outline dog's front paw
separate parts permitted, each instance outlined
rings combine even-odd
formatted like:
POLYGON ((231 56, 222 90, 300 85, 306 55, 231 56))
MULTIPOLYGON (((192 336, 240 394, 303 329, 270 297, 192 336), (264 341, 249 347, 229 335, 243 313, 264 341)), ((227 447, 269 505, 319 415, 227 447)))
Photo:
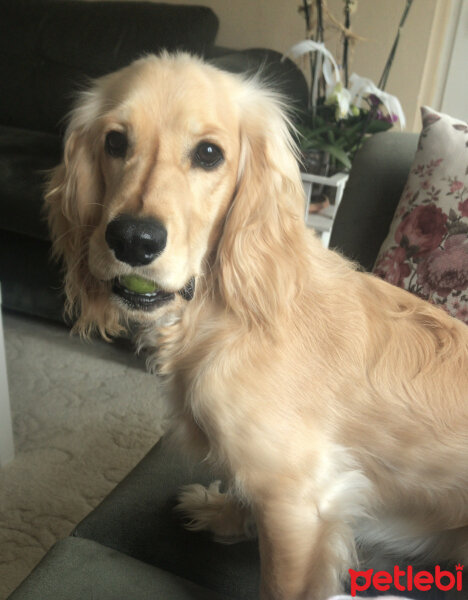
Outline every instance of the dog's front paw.
POLYGON ((221 481, 213 481, 208 488, 200 484, 192 484, 182 487, 178 497, 178 503, 175 509, 182 514, 186 520, 184 526, 191 531, 210 530, 210 526, 214 519, 216 519, 222 510, 224 502, 224 494, 220 492, 221 481))
POLYGON ((186 485, 180 492, 176 509, 187 519, 183 526, 192 531, 199 531, 204 530, 209 531, 213 534, 216 541, 229 544, 256 537, 255 523, 248 509, 237 502, 234 497, 229 494, 220 492, 221 481, 215 481, 207 487, 197 484, 186 485))

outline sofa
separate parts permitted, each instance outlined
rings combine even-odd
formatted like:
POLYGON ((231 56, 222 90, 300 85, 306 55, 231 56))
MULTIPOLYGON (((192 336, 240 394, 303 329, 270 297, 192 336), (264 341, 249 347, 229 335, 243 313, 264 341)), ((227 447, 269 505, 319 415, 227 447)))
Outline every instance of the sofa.
POLYGON ((206 7, 130 1, 34 0, 0 0, 0 78, 3 83, 0 99, 0 277, 4 307, 31 315, 60 321, 63 317, 63 302, 59 268, 50 259, 50 243, 46 223, 42 213, 44 180, 47 172, 61 161, 63 130, 76 93, 84 88, 89 80, 117 69, 147 53, 157 53, 164 49, 171 51, 185 51, 204 57, 218 66, 233 72, 254 73, 261 69, 265 78, 277 81, 279 89, 300 109, 307 105, 307 85, 301 71, 290 61, 281 62, 281 54, 267 49, 252 49, 237 51, 217 46, 215 42, 219 23, 214 11, 206 7))

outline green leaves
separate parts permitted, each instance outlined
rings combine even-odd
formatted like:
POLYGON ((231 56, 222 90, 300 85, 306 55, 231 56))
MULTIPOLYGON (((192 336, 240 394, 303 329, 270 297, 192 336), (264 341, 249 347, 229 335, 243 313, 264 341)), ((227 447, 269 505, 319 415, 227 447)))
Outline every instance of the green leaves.
POLYGON ((386 131, 390 129, 393 126, 391 122, 385 120, 375 119, 370 121, 369 125, 367 128, 367 133, 369 134, 373 134, 386 131))
POLYGON ((323 144, 321 149, 329 153, 331 157, 332 157, 342 164, 345 169, 348 170, 351 168, 352 164, 349 156, 347 152, 346 152, 337 145, 327 144, 323 144))
POLYGON ((322 104, 317 107, 317 112, 314 116, 310 114, 303 115, 302 121, 298 126, 298 143, 301 151, 305 153, 315 150, 328 152, 338 167, 347 170, 351 168, 352 161, 356 152, 361 146, 365 138, 373 134, 386 131, 392 127, 392 123, 388 120, 373 118, 370 112, 365 110, 360 110, 357 114, 351 115, 337 121, 335 117, 335 109, 331 106, 322 104))

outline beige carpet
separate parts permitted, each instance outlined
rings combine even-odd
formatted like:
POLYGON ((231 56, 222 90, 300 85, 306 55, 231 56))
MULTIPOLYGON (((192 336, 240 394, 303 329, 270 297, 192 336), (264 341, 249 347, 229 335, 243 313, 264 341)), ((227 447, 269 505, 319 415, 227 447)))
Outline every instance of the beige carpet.
POLYGON ((164 403, 159 393, 157 377, 145 373, 143 360, 137 359, 125 344, 106 344, 101 341, 89 343, 70 336, 66 329, 54 324, 7 313, 4 317, 6 352, 16 450, 16 459, 0 471, 0 600, 4 599, 20 583, 56 540, 65 536, 133 467, 159 438, 165 426, 164 403))

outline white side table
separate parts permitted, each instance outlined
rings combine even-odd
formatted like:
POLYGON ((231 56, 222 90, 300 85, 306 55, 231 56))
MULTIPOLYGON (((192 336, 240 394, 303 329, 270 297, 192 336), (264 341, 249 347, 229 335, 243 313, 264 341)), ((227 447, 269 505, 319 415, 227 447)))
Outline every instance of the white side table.
POLYGON ((313 228, 321 235, 321 239, 324 246, 328 247, 331 231, 336 212, 341 201, 346 183, 348 179, 349 175, 341 172, 329 177, 325 176, 302 173, 301 174, 305 195, 305 221, 307 226, 313 228), (309 214, 309 210, 314 186, 321 185, 336 188, 335 201, 327 207, 316 213, 309 214))
POLYGON ((0 288, 0 466, 4 466, 14 458, 14 447, 10 406, 8 385, 6 363, 1 306, 1 286, 0 288))

